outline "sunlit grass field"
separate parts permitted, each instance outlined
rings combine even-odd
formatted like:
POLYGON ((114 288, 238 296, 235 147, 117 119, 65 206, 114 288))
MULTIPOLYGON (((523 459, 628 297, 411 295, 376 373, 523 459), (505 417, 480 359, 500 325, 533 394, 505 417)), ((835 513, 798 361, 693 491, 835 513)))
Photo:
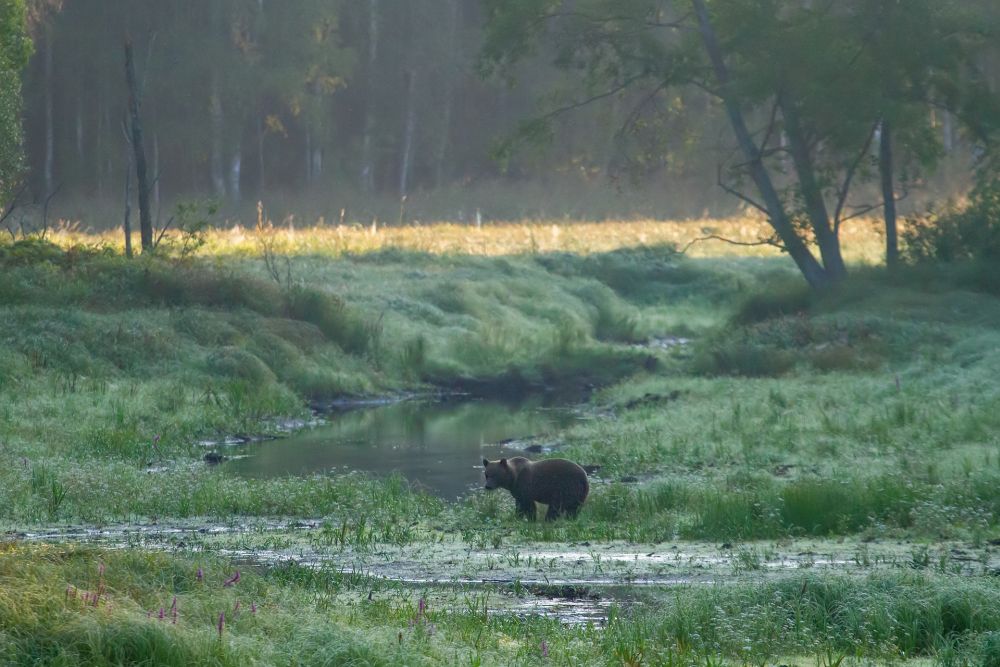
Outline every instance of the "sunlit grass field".
MULTIPOLYGON (((533 220, 520 223, 487 223, 477 226, 473 224, 439 223, 394 225, 375 222, 345 224, 314 219, 306 223, 290 215, 273 221, 263 209, 257 221, 232 220, 224 227, 206 232, 204 247, 196 254, 203 256, 238 254, 259 255, 262 238, 271 240, 276 251, 298 255, 311 254, 330 256, 391 250, 405 250, 439 255, 494 256, 558 253, 592 254, 640 246, 672 245, 693 257, 774 257, 781 255, 780 249, 768 244, 754 245, 770 238, 772 231, 763 218, 751 216, 738 218, 712 219, 579 222, 560 220, 533 220)), ((876 219, 859 219, 845 224, 841 232, 846 259, 857 263, 874 264, 880 263, 884 249, 884 236, 876 219)), ((81 231, 84 226, 79 222, 60 221, 47 237, 61 245, 103 243, 120 249, 125 245, 121 228, 97 233, 81 231)), ((181 234, 168 229, 164 237, 165 245, 178 245, 181 234)), ((138 248, 138 233, 134 231, 133 245, 138 248)))
POLYGON ((808 294, 790 261, 773 247, 696 240, 711 236, 756 244, 767 228, 755 219, 582 223, 374 226, 267 221, 196 234, 167 231, 156 258, 123 259, 120 232, 89 234, 64 224, 40 240, 0 245, 0 526, 11 532, 0 540, 0 664, 404 664, 823 665, 915 662, 990 666, 1000 659, 1000 612, 994 565, 1000 526, 1000 310, 990 267, 909 267, 892 276, 878 266, 883 242, 875 221, 849 222, 843 238, 854 276, 826 295, 808 294), (203 464, 199 438, 275 431, 283 419, 309 417, 309 405, 337 398, 442 391, 515 394, 583 384, 595 386, 584 420, 557 436, 556 453, 601 468, 580 519, 535 525, 516 520, 509 497, 474 493, 456 502, 430 496, 402 479, 324 474, 249 481, 203 464), (522 573, 520 558, 541 545, 582 550, 598 570, 601 550, 690 548, 731 553, 737 572, 710 570, 712 582, 638 588, 608 609, 604 623, 567 626, 550 617, 505 611, 498 601, 525 597, 517 575, 498 589, 405 586, 367 573, 367 566, 403 553, 446 579, 479 555, 501 570, 522 573), (40 545, 21 539, 25 530, 179 522, 236 526, 222 554, 173 541, 167 554, 137 543, 40 545), (768 554, 805 539, 852 545, 857 573, 775 569, 768 554), (319 522, 302 549, 321 549, 337 568, 251 565, 256 550, 295 552, 299 533, 256 529, 261 523, 303 520, 319 522), (869 569, 868 545, 900 554, 884 570, 869 569), (680 337, 692 341, 681 347, 655 344, 680 337))

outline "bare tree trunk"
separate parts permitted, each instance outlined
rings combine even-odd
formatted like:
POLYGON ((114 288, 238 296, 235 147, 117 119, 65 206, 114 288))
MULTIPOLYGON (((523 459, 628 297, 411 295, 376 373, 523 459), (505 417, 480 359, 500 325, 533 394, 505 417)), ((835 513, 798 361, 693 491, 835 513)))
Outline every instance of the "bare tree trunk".
POLYGON ((835 280, 845 277, 847 272, 842 255, 839 240, 832 226, 821 188, 817 180, 813 162, 800 121, 797 108, 783 94, 779 99, 792 158, 807 212, 819 246, 824 268, 831 278, 835 280))
MULTIPOLYGON (((777 233, 784 247, 798 267, 809 284, 814 288, 823 287, 831 283, 831 279, 798 235, 786 213, 776 189, 764 166, 760 150, 753 140, 739 106, 731 96, 724 94, 723 100, 729 120, 748 165, 753 180, 763 199, 768 212, 770 223, 777 233)), ((692 0, 692 5, 698 19, 702 40, 713 67, 718 84, 723 91, 727 89, 730 77, 713 27, 704 0, 692 0)))
POLYGON ((157 213, 157 220, 159 220, 159 214, 161 206, 160 187, 160 181, 161 171, 159 153, 159 149, 158 132, 154 131, 153 140, 153 168, 154 172, 153 191, 153 205, 157 213))
POLYGON ((416 84, 416 71, 407 71, 408 82, 407 87, 407 108, 404 125, 404 134, 400 165, 399 195, 404 198, 408 193, 409 180, 412 163, 413 141, 416 128, 416 106, 415 102, 416 84))
MULTIPOLYGON (((446 168, 451 130, 451 124, 454 102, 454 85, 456 72, 452 71, 450 67, 446 67, 445 76, 445 89, 442 103, 443 107, 442 126, 435 163, 435 184, 438 188, 443 184, 446 177, 446 168)), ((450 7, 448 33, 448 46, 447 51, 449 62, 453 58, 457 58, 457 36, 460 19, 460 5, 458 0, 449 0, 450 7)))
POLYGON ((125 43, 125 61, 126 77, 129 93, 129 101, 131 140, 135 163, 140 219, 140 232, 141 244, 143 252, 151 252, 153 248, 153 234, 152 221, 150 215, 148 180, 140 113, 141 106, 140 93, 136 79, 131 40, 127 39, 125 43))
POLYGON ((82 99, 78 97, 77 102, 75 129, 76 148, 77 154, 77 160, 80 167, 84 166, 85 155, 84 150, 84 138, 83 105, 82 99))
POLYGON ((211 137, 210 142, 210 168, 214 194, 220 198, 224 198, 226 193, 226 186, 224 173, 223 160, 224 117, 218 81, 218 74, 214 69, 211 76, 209 107, 211 137))
POLYGON ((98 199, 103 199, 104 191, 103 166, 103 145, 104 123, 105 116, 101 97, 99 95, 97 103, 97 124, 95 140, 95 162, 96 186, 98 199))
POLYGON ((312 161, 312 171, 314 180, 321 180, 323 169, 323 151, 320 146, 316 146, 313 148, 312 161))
POLYGON ((44 164, 43 173, 45 196, 52 192, 53 188, 54 144, 53 91, 53 39, 51 26, 47 26, 45 33, 44 64, 44 104, 45 126, 44 164))
MULTIPOLYGON (((103 152, 103 173, 105 180, 109 183, 113 182, 114 168, 115 169, 113 152, 111 149, 103 152)), ((104 110, 104 122, 105 132, 114 127, 110 107, 106 106, 104 110)))
POLYGON ((373 82, 378 50, 379 28, 379 0, 369 0, 369 14, 367 72, 367 95, 362 146, 361 188, 368 193, 374 191, 375 181, 375 170, 373 140, 375 117, 374 91, 375 87, 373 82))
POLYGON ((944 152, 949 155, 954 149, 955 138, 953 116, 948 110, 942 111, 942 140, 944 152))
POLYGON ((124 211, 123 226, 125 249, 125 254, 127 258, 133 258, 131 219, 131 175, 133 163, 129 153, 130 147, 127 148, 125 177, 124 188, 124 211))
POLYGON ((258 169, 258 195, 262 195, 266 184, 265 171, 265 155, 264 151, 265 137, 263 120, 260 112, 257 113, 256 120, 257 147, 258 169))
POLYGON ((238 204, 241 196, 242 147, 242 143, 238 142, 230 161, 229 176, 229 194, 231 201, 238 204))
POLYGON ((621 99, 621 95, 614 95, 611 99, 608 111, 607 133, 603 149, 603 153, 600 157, 603 161, 605 174, 609 176, 614 176, 617 168, 616 153, 618 134, 620 129, 619 118, 621 99))
POLYGON ((305 159, 305 176, 306 186, 311 185, 313 180, 312 167, 312 150, 311 133, 308 124, 305 129, 305 151, 304 155, 305 159))
POLYGON ((895 198, 893 154, 891 127, 889 121, 883 119, 881 124, 879 140, 880 145, 879 156, 879 167, 884 209, 883 213, 884 217, 886 237, 886 264, 889 269, 895 268, 898 264, 899 254, 896 203, 895 198))

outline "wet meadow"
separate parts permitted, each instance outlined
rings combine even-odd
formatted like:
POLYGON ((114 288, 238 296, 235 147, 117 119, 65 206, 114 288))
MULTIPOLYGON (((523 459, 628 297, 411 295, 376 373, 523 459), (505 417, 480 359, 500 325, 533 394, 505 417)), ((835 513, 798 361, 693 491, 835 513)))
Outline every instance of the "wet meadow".
POLYGON ((712 235, 753 242, 764 223, 750 219, 589 223, 544 221, 476 226, 444 224, 296 226, 290 221, 166 236, 155 257, 123 258, 117 235, 66 228, 0 248, 0 664, 314 665, 693 665, 1000 664, 1000 290, 994 267, 970 264, 905 267, 891 274, 877 266, 882 244, 876 225, 858 220, 844 231, 852 278, 825 294, 806 291, 789 260, 773 249, 697 240, 712 235), (516 519, 510 495, 478 489, 479 461, 500 456, 570 457, 590 470, 592 494, 577 520, 530 523, 516 519))

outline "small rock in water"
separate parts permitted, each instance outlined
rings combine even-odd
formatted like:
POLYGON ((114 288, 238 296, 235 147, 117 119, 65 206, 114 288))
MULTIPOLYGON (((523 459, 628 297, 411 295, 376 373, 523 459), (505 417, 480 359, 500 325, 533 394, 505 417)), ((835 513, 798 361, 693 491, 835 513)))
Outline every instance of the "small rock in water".
POLYGON ((210 465, 215 465, 224 461, 228 458, 223 455, 216 452, 209 452, 202 458, 206 463, 210 465))
POLYGON ((620 477, 619 481, 622 483, 637 483, 639 480, 637 476, 631 475, 620 477))
POLYGON ((524 448, 524 452, 535 453, 543 453, 543 446, 539 444, 531 444, 524 448))

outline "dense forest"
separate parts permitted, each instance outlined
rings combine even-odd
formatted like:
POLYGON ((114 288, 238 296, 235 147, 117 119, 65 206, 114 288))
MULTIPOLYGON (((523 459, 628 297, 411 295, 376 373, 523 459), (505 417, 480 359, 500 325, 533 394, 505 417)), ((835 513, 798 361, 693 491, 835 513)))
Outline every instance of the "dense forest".
POLYGON ((27 74, 25 94, 28 146, 34 188, 40 195, 57 187, 96 197, 119 196, 127 155, 121 130, 126 98, 122 45, 126 34, 134 40, 144 99, 149 154, 162 194, 207 193, 233 200, 253 198, 270 189, 328 188, 334 183, 364 191, 402 195, 414 189, 495 178, 503 172, 513 178, 535 176, 542 168, 604 169, 610 159, 613 125, 599 116, 560 137, 565 148, 550 155, 542 166, 525 159, 504 169, 490 156, 493 143, 534 110, 537 95, 558 83, 558 74, 536 62, 522 68, 523 85, 511 87, 499 79, 483 80, 476 68, 483 16, 477 0, 365 1, 307 0, 290 3, 261 0, 165 3, 148 0, 68 0, 37 19, 35 53, 27 74), (601 142, 593 142, 593 131, 606 126, 601 142))
MULTIPOLYGON (((29 5, 34 54, 24 74, 25 135, 31 198, 37 203, 58 192, 58 199, 119 201, 129 158, 123 127, 128 96, 122 61, 125 37, 134 41, 154 201, 210 196, 224 202, 248 204, 275 193, 349 194, 360 203, 375 196, 395 200, 410 193, 493 184, 503 187, 561 179, 582 186, 638 186, 649 191, 684 193, 698 205, 658 211, 664 217, 724 205, 729 213, 740 202, 718 188, 718 174, 739 161, 721 100, 697 85, 665 86, 662 62, 654 76, 631 76, 626 59, 612 66, 599 50, 619 48, 606 36, 548 22, 549 39, 534 45, 502 34, 506 11, 529 10, 534 3, 493 3, 479 0, 295 0, 228 0, 164 2, 149 0, 36 0, 29 5), (500 38, 522 51, 499 67, 489 51, 500 38), (577 52, 567 50, 558 35, 572 33, 577 52), (552 114, 545 128, 524 121, 552 114), (505 150, 516 136, 526 139, 513 151, 505 150)), ((976 140, 946 106, 927 100, 921 113, 941 155, 957 152, 963 168, 978 150, 976 140)), ((994 91, 1000 83, 1000 60, 986 47, 972 57, 981 66, 978 75, 994 91)), ((928 174, 926 152, 902 156, 899 170, 917 182, 928 174)), ((770 109, 763 103, 749 116, 756 125, 766 125, 770 109)), ((947 190, 964 183, 961 169, 958 176, 937 185, 947 190)), ((617 39, 632 39, 625 26, 617 26, 617 39)), ((829 99, 827 103, 839 107, 858 100, 829 99)))

